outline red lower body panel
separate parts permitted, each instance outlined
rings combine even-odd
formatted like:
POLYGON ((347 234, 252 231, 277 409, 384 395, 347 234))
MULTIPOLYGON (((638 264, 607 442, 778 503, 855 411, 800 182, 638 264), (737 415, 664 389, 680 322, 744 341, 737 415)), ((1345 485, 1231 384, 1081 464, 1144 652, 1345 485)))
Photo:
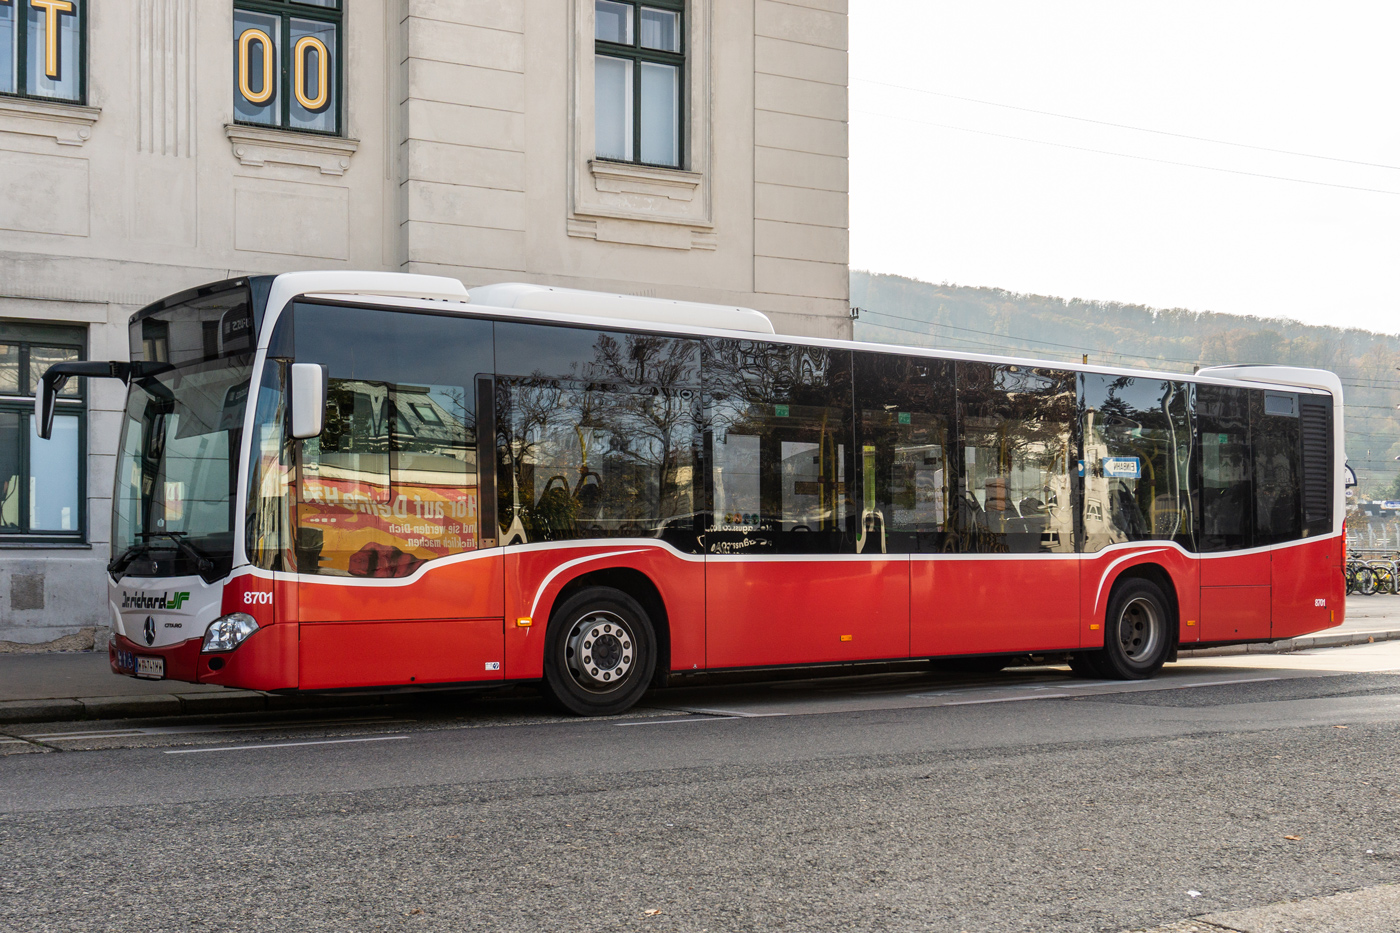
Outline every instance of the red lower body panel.
POLYGON ((1271 636, 1271 586, 1202 586, 1201 591, 1201 640, 1207 642, 1257 640, 1268 640, 1271 636))
POLYGON ((915 560, 911 565, 911 640, 913 656, 928 656, 1079 648, 1079 560, 1029 557, 1022 559, 1001 558, 982 560, 915 560))
POLYGON ((909 651, 909 563, 904 557, 876 560, 710 560, 705 564, 708 664, 713 668, 831 662, 908 657, 909 651))
POLYGON ((396 622, 305 623, 301 625, 300 685, 303 690, 368 686, 469 682, 502 679, 502 623, 499 618, 483 620, 451 620, 396 622))
POLYGON ((1340 537, 1319 540, 1272 552, 1272 617, 1271 638, 1278 639, 1305 634, 1342 624, 1345 617, 1345 581, 1342 570, 1342 546, 1340 537))

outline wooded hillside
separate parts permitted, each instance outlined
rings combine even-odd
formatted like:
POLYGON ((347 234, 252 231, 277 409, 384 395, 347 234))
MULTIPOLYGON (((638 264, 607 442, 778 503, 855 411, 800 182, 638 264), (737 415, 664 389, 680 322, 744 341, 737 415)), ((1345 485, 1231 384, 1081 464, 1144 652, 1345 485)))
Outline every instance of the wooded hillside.
POLYGON ((851 272, 851 304, 861 310, 855 325, 855 339, 1078 362, 1086 352, 1092 364, 1143 367, 1189 373, 1198 365, 1268 363, 1318 367, 1335 371, 1344 382, 1348 457, 1361 482, 1363 495, 1400 495, 1400 361, 1400 337, 1351 328, 1311 326, 1288 320, 1020 294, 1003 290, 928 283, 902 277, 851 272))

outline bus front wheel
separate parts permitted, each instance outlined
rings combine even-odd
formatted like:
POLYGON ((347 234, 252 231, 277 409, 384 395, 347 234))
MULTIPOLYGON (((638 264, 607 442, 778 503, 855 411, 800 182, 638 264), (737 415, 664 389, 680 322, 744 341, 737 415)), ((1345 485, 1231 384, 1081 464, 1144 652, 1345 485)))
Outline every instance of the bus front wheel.
POLYGON ((626 711, 639 700, 651 680, 656 662, 656 638, 647 614, 636 600, 619 589, 598 586, 583 589, 563 603, 552 615, 545 646, 544 680, 550 697, 564 711, 583 716, 613 715, 626 711))

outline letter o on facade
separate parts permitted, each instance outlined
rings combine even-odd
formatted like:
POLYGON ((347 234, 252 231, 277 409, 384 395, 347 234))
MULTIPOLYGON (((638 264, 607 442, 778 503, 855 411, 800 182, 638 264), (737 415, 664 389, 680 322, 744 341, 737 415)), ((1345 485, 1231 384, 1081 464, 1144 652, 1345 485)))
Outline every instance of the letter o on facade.
POLYGON ((238 74, 239 90, 245 99, 254 104, 263 104, 269 101, 275 93, 275 56, 273 42, 270 36, 262 30, 255 28, 248 28, 240 36, 238 42, 238 74), (261 43, 262 61, 261 88, 255 93, 250 84, 251 60, 251 47, 254 42, 261 43))
POLYGON ((297 101, 302 107, 311 112, 319 112, 325 109, 330 100, 329 79, 329 51, 325 43, 315 36, 306 35, 298 39, 294 47, 294 72, 293 91, 297 101), (307 59, 313 51, 315 55, 316 93, 314 97, 306 93, 309 74, 307 59))

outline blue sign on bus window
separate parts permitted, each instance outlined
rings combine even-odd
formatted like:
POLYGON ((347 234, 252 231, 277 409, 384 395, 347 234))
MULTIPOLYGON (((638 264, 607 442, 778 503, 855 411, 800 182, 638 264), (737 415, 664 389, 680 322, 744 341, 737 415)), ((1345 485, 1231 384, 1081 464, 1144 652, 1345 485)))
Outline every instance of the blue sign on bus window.
POLYGON ((1116 458, 1102 458, 1103 474, 1108 477, 1131 479, 1137 479, 1141 478, 1140 459, 1135 457, 1120 457, 1116 458))

